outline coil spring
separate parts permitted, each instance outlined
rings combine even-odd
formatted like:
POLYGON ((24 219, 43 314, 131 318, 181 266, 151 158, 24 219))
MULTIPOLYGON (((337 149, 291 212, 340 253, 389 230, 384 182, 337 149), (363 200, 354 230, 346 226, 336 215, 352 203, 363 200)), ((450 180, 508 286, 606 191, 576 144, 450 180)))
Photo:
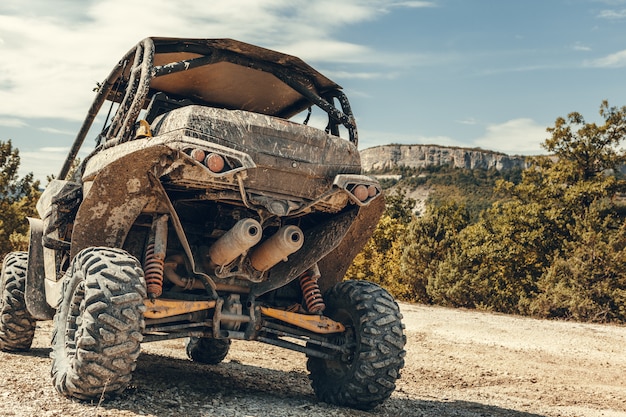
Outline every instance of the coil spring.
POLYGON ((307 271, 301 276, 299 280, 307 310, 312 313, 321 313, 326 307, 316 278, 311 275, 309 271, 307 271))
POLYGON ((164 270, 164 261, 155 256, 154 251, 154 244, 149 244, 146 250, 146 253, 144 267, 145 279, 147 288, 148 296, 152 299, 159 297, 162 293, 164 270))

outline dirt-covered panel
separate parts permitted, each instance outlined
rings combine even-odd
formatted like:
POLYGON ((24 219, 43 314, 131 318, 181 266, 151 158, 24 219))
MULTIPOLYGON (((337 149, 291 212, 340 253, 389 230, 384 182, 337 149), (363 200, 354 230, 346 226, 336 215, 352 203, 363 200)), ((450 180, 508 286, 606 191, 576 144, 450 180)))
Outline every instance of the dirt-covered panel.
POLYGON ((361 207, 355 220, 339 245, 318 263, 321 273, 321 277, 319 281, 320 289, 324 292, 337 282, 341 281, 355 256, 359 253, 372 235, 384 210, 385 204, 383 197, 379 197, 366 206, 361 207))
POLYGON ((160 163, 163 157, 171 152, 167 147, 157 146, 143 149, 139 152, 129 154, 110 163, 100 170, 95 178, 78 211, 73 230, 71 256, 73 257, 81 250, 90 246, 121 247, 128 232, 134 221, 148 203, 153 197, 152 186, 148 173, 155 169, 159 170, 163 168, 160 163))

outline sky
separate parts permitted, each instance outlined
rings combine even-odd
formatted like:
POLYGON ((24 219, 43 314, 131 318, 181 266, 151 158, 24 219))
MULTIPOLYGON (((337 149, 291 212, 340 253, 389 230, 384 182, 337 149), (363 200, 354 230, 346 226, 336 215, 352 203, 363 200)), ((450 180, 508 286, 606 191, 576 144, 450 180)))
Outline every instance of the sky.
MULTIPOLYGON (((531 155, 545 153, 540 144, 550 135, 546 131, 557 119, 575 111, 581 113, 587 122, 601 122, 598 112, 603 99, 618 107, 626 105, 626 0, 433 0, 429 1, 329 0, 2 0, 0 4, 0 141, 10 141, 20 151, 21 175, 31 172, 45 184, 46 175, 57 174, 94 97, 95 84, 103 80, 125 52, 146 36, 209 38, 231 38, 298 56, 342 86, 349 98, 359 125, 359 149, 393 143, 476 147, 513 154, 531 155)), ((95 142, 86 139, 83 154, 94 148, 95 142)))

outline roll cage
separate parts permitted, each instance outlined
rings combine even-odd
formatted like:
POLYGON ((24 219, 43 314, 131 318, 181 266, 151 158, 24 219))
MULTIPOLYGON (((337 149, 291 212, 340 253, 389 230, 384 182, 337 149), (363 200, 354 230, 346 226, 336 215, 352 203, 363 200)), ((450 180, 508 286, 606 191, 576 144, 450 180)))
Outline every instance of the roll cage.
POLYGON ((97 94, 79 131, 59 174, 59 179, 65 179, 96 117, 107 100, 119 104, 110 122, 102 132, 102 140, 94 152, 131 140, 141 111, 146 109, 148 122, 167 110, 189 104, 196 104, 235 110, 243 110, 287 119, 308 109, 310 115, 312 105, 321 109, 329 116, 325 132, 340 137, 340 125, 348 131, 348 140, 356 146, 358 142, 357 126, 348 100, 339 86, 296 57, 230 39, 186 39, 149 37, 140 42, 126 53, 103 82, 99 84, 97 94))

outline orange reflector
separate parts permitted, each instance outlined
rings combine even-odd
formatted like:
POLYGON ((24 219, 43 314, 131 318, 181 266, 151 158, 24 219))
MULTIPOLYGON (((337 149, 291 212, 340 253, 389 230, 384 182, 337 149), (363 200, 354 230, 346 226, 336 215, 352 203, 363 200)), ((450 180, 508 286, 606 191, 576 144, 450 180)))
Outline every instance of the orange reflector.
POLYGON ((377 188, 373 185, 369 185, 371 186, 368 186, 368 193, 369 197, 374 197, 378 192, 377 188))
POLYGON ((195 160, 201 162, 203 162, 205 158, 205 152, 201 149, 193 149, 191 152, 190 156, 195 160))
POLYGON ((357 185, 352 191, 352 192, 356 198, 360 201, 365 201, 369 197, 369 193, 368 188, 364 185, 357 185))
POLYGON ((215 173, 218 173, 222 171, 225 165, 224 159, 221 155, 213 153, 209 153, 211 154, 207 155, 204 161, 205 166, 211 171, 215 173))

